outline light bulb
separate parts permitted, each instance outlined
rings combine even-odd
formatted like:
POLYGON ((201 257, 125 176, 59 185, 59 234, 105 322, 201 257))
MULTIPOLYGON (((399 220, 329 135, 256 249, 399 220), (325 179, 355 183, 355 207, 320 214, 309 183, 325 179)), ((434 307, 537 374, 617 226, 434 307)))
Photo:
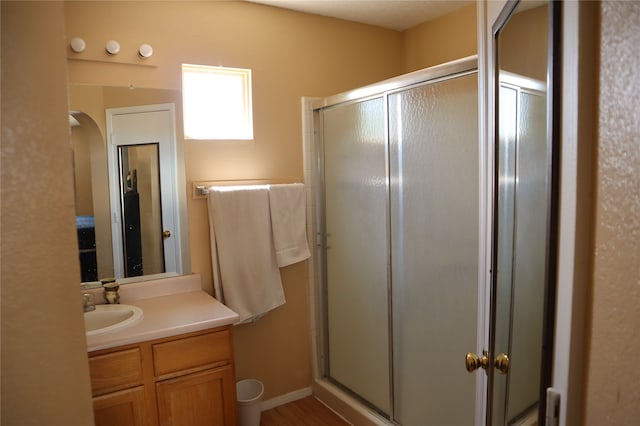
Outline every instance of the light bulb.
POLYGON ((86 47, 86 43, 83 39, 78 37, 73 37, 70 42, 70 46, 73 51, 77 53, 79 53, 84 51, 86 47))
POLYGON ((120 49, 120 45, 117 41, 113 40, 108 40, 105 47, 106 52, 110 55, 115 55, 119 53, 120 49))
POLYGON ((142 59, 150 58, 153 54, 153 49, 151 45, 147 44, 142 44, 139 49, 138 54, 142 59))

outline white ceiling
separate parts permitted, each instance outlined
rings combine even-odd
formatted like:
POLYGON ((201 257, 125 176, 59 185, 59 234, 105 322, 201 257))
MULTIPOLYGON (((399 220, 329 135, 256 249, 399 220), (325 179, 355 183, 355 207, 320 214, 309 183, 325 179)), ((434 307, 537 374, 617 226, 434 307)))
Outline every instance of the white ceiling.
POLYGON ((247 1, 314 14, 338 18, 382 27, 399 31, 403 31, 420 23, 433 19, 451 12, 461 7, 474 2, 474 0, 247 0, 247 1))

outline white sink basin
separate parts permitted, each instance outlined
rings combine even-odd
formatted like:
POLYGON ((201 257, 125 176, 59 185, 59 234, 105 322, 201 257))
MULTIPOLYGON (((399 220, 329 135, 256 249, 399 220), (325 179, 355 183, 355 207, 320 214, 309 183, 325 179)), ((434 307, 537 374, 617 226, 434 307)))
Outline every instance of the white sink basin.
POLYGON ((134 324, 141 320, 143 316, 142 310, 136 306, 119 304, 107 304, 103 305, 96 305, 96 310, 84 313, 85 328, 87 336, 91 336, 116 331, 134 324))

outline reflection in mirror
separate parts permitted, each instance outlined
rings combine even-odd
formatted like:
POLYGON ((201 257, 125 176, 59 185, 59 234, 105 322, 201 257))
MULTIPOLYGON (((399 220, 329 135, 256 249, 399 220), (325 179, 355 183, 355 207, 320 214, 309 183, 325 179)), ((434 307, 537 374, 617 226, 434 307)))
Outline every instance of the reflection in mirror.
MULTIPOLYGON (((139 144, 135 149, 123 148, 118 156, 119 160, 126 159, 128 170, 136 169, 138 193, 142 194, 142 188, 147 185, 150 196, 144 201, 140 195, 141 233, 141 262, 126 262, 130 271, 119 273, 115 271, 114 262, 112 230, 113 216, 110 203, 109 176, 106 121, 106 110, 112 108, 171 103, 175 105, 176 132, 175 141, 177 155, 174 159, 176 168, 173 186, 177 185, 177 198, 172 201, 171 210, 176 212, 179 223, 176 228, 186 229, 186 193, 184 180, 181 92, 174 90, 83 85, 69 85, 71 138, 73 149, 77 224, 82 282, 86 283, 111 278, 138 277, 123 281, 128 282, 152 277, 159 278, 158 273, 168 272, 185 274, 190 272, 187 233, 178 234, 178 249, 175 255, 181 257, 180 261, 170 261, 171 268, 165 268, 161 214, 158 177, 158 154, 151 154, 139 144), (155 184, 151 184, 151 174, 155 173, 155 184), (172 265, 181 265, 180 272, 172 265), (154 232, 146 233, 153 228, 154 232)), ((122 179, 122 198, 126 193, 126 172, 122 179)), ((121 224, 116 222, 117 230, 121 224)))
POLYGON ((159 160, 159 152, 157 143, 138 145, 124 145, 118 147, 121 205, 123 209, 123 218, 122 225, 124 256, 124 277, 130 277, 141 276, 145 274, 156 274, 165 272, 164 252, 162 238, 163 231, 160 199, 159 160))
POLYGON ((501 135, 500 139, 498 172, 500 176, 498 212, 500 224, 499 234, 497 277, 499 294, 502 298, 504 312, 510 312, 509 327, 496 327, 503 332, 495 338, 497 351, 508 353, 512 360, 507 387, 506 413, 508 419, 514 419, 536 408, 538 397, 542 332, 542 319, 544 303, 544 284, 546 237, 547 168, 546 147, 546 93, 536 88, 542 88, 542 84, 534 80, 517 79, 518 85, 513 85, 506 75, 502 75, 499 95, 501 100, 499 115, 501 135))
POLYGON ((546 349, 544 332, 549 270, 551 230, 550 219, 552 213, 551 198, 552 143, 548 126, 550 114, 549 89, 547 79, 549 64, 550 6, 548 2, 528 1, 518 3, 514 9, 515 2, 507 3, 501 25, 496 31, 495 46, 497 53, 496 71, 497 75, 496 94, 497 105, 496 146, 496 182, 494 278, 495 293, 494 314, 493 356, 502 353, 508 354, 511 362, 506 376, 493 371, 493 392, 492 425, 535 424, 543 419, 544 399, 540 397, 541 389, 545 388, 543 354, 546 349))
POLYGON ((103 278, 115 276, 112 253, 111 228, 109 198, 107 158, 104 139, 101 132, 96 123, 90 116, 82 112, 75 111, 70 114, 71 120, 71 143, 73 154, 74 180, 77 230, 80 255, 81 277, 82 282, 93 282, 103 278))

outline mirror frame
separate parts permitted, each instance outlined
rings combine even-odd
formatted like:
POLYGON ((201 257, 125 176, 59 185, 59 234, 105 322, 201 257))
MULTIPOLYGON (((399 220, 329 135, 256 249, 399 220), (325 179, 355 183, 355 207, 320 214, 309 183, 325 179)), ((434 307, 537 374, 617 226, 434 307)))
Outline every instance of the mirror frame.
MULTIPOLYGON (((547 388, 552 385, 557 276, 559 207, 559 183, 561 112, 561 37, 562 7, 560 2, 548 0, 549 11, 548 26, 547 67, 547 109, 546 113, 547 156, 550 160, 547 165, 547 174, 549 178, 546 217, 546 248, 543 316, 541 350, 541 371, 538 398, 538 424, 545 424, 547 406, 547 388)), ((499 98, 500 85, 499 36, 523 0, 507 0, 492 28, 492 60, 493 76, 492 87, 494 103, 493 108, 493 162, 492 239, 491 265, 492 271, 497 271, 497 249, 499 224, 497 215, 499 187, 498 171, 499 157, 499 98)), ((495 348, 497 305, 497 281, 495 273, 491 273, 489 346, 491 359, 495 358, 495 348)), ((486 416, 487 424, 492 424, 493 418, 494 369, 488 369, 488 400, 486 416)))

